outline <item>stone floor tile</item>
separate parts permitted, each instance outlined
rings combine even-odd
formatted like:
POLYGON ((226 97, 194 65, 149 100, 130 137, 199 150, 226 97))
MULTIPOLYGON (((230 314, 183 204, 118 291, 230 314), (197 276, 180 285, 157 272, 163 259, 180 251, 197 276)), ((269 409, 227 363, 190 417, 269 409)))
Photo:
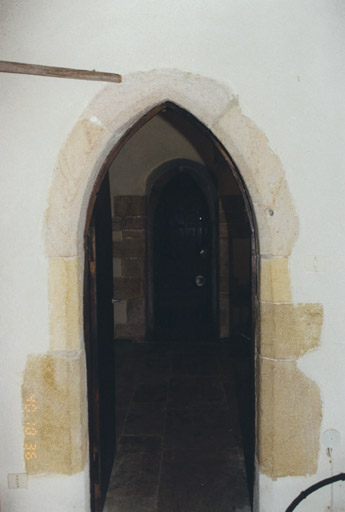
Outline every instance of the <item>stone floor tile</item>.
POLYGON ((169 390, 168 403, 170 407, 178 408, 182 408, 190 406, 195 407, 202 405, 220 403, 225 404, 225 396, 222 384, 220 380, 214 377, 194 376, 184 376, 175 376, 171 378, 169 390))
POLYGON ((171 450, 201 450, 203 449, 221 452, 235 452, 233 456, 238 457, 239 452, 238 447, 240 434, 238 426, 234 425, 235 419, 230 415, 229 410, 225 407, 210 406, 212 407, 201 408, 169 409, 167 415, 164 445, 164 449, 171 450))
POLYGON ((109 495, 107 497, 103 512, 136 512, 134 511, 143 512, 157 512, 157 498, 147 498, 131 496, 122 497, 109 495))
POLYGON ((155 354, 149 353, 144 356, 144 367, 148 369, 149 370, 158 370, 164 372, 165 372, 170 369, 171 365, 171 361, 170 354, 155 354))
POLYGON ((196 375, 219 375, 220 370, 217 358, 214 354, 203 354, 197 353, 191 354, 185 354, 177 353, 173 355, 172 364, 172 370, 173 374, 196 375))
POLYGON ((127 435, 145 435, 162 436, 164 431, 166 412, 166 407, 155 404, 146 404, 142 405, 136 405, 131 407, 128 412, 123 432, 127 435))
POLYGON ((120 440, 119 446, 108 490, 108 496, 113 496, 154 497, 157 495, 159 479, 161 459, 161 452, 160 439, 131 436, 122 436, 120 440))
POLYGON ((104 512, 251 512, 247 487, 246 468, 251 486, 253 463, 252 409, 250 404, 251 382, 248 378, 251 363, 247 356, 248 347, 243 345, 243 339, 224 342, 203 343, 171 341, 167 343, 140 343, 124 342, 116 345, 116 376, 118 439, 117 454, 110 483, 104 512))
POLYGON ((117 452, 119 456, 125 453, 131 453, 139 451, 142 452, 157 452, 161 450, 162 444, 161 438, 158 436, 136 435, 122 435, 117 447, 117 452))
POLYGON ((235 506, 249 506, 248 493, 244 468, 239 466, 236 462, 209 451, 203 451, 197 452, 183 451, 185 452, 165 451, 162 465, 161 478, 158 501, 158 512, 227 512, 235 510, 235 506))
POLYGON ((167 401, 168 383, 167 378, 153 377, 153 378, 144 380, 138 384, 133 397, 133 402, 137 404, 152 403, 158 404, 159 403, 164 403, 167 401))

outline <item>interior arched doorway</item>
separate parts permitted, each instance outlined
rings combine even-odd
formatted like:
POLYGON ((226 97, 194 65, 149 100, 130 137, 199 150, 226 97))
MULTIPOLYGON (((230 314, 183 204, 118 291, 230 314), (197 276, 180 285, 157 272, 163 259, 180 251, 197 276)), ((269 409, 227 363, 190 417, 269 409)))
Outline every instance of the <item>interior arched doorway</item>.
MULTIPOLYGON (((297 359, 319 343, 322 320, 321 305, 299 304, 292 301, 289 270, 290 256, 298 234, 298 219, 282 164, 270 147, 266 136, 242 111, 237 99, 227 87, 207 78, 173 70, 134 74, 126 77, 121 86, 105 88, 91 103, 69 135, 59 153, 49 194, 44 230, 49 269, 48 280, 49 284, 50 354, 56 364, 67 365, 73 360, 73 380, 59 381, 59 386, 73 401, 74 420, 63 417, 61 428, 66 434, 59 451, 59 471, 63 474, 73 475, 81 471, 88 479, 87 448, 88 428, 87 424, 86 375, 84 359, 83 301, 84 240, 85 226, 89 226, 92 207, 97 191, 110 163, 135 132, 165 106, 167 97, 173 104, 182 106, 187 117, 194 114, 197 124, 225 148, 224 157, 232 164, 230 154, 240 170, 239 187, 244 182, 251 198, 257 226, 256 233, 260 243, 255 245, 260 281, 256 311, 261 311, 256 316, 256 395, 257 427, 256 460, 257 490, 253 508, 270 503, 270 497, 276 493, 275 480, 279 478, 316 473, 321 412, 319 387, 297 367, 297 359), (298 343, 289 344, 290 325, 298 325, 298 343), (314 436, 301 436, 306 424, 313 425, 314 436), (318 331, 309 335, 309 325, 314 324, 313 315, 318 317, 318 331), (294 395, 286 392, 290 385, 294 388, 294 395), (312 411, 309 406, 310 402, 318 405, 312 411)), ((26 467, 28 474, 56 472, 56 455, 47 440, 41 439, 41 450, 47 454, 45 466, 26 467)), ((47 418, 47 424, 54 432, 58 427, 55 419, 47 418)), ((82 485, 78 492, 87 497, 88 489, 82 485)), ((49 390, 44 394, 49 402, 49 390)))
MULTIPOLYGON (((181 341, 187 338, 213 340, 218 339, 218 319, 219 289, 218 233, 221 223, 218 214, 218 200, 224 201, 224 197, 217 194, 216 174, 212 177, 205 166, 186 160, 175 160, 160 167, 147 179, 149 220, 148 227, 148 251, 153 262, 151 273, 153 288, 147 287, 147 296, 153 295, 153 302, 147 301, 148 319, 154 318, 155 332, 167 339, 176 339, 177 332, 183 333, 181 341), (204 266, 201 275, 201 267, 194 270, 192 289, 179 289, 176 297, 176 283, 181 276, 175 273, 167 292, 165 279, 162 287, 162 276, 157 276, 157 267, 162 267, 165 275, 174 264, 169 255, 175 251, 179 242, 170 227, 171 215, 176 220, 182 211, 184 232, 180 253, 185 252, 187 244, 192 243, 192 253, 197 247, 200 261, 195 264, 204 266), (200 293, 198 279, 208 279, 206 294, 194 298, 195 292, 200 293), (176 300, 182 302, 182 307, 175 308, 172 322, 170 315, 176 300), (192 240, 184 235, 192 229, 194 234, 192 240), (169 219, 165 219, 168 207, 169 219), (173 242, 168 244, 173 233, 173 242), (190 308, 191 300, 195 304, 190 308), (195 203, 191 209, 190 202, 195 203)), ((87 306, 84 311, 89 383, 89 422, 90 444, 91 490, 94 511, 102 510, 107 484, 110 477, 109 455, 112 451, 113 441, 109 427, 111 421, 109 392, 110 373, 106 377, 104 367, 109 369, 108 360, 102 360, 101 351, 97 349, 105 344, 104 333, 99 334, 99 323, 95 309, 100 302, 97 267, 97 235, 96 231, 96 253, 92 248, 87 251, 88 258, 85 262, 85 282, 96 290, 96 298, 84 301, 87 306), (92 285, 92 280, 96 275, 96 284, 92 285)), ((144 117, 146 122, 159 114, 168 115, 179 124, 185 117, 193 127, 194 138, 200 133, 202 147, 207 139, 212 147, 212 159, 220 160, 233 180, 233 172, 240 186, 239 192, 243 211, 248 207, 246 219, 251 229, 251 246, 255 255, 255 238, 254 221, 249 201, 234 165, 221 145, 203 125, 172 103, 164 103, 144 117)), ((104 205, 100 206, 109 167, 115 159, 116 146, 100 174, 89 206, 86 241, 88 248, 92 239, 92 227, 97 219, 97 211, 105 211, 104 205)), ((246 395, 248 417, 246 422, 254 425, 253 410, 254 394, 246 395)), ((252 280, 251 289, 255 291, 256 261, 253 257, 251 274, 252 280)), ((128 141, 144 123, 142 121, 130 129, 126 136, 128 141)), ((253 446, 251 446, 249 467, 253 475, 253 446)), ((181 267, 190 266, 191 258, 184 258, 181 267)), ((253 345, 251 345, 251 365, 253 369, 253 345)), ((231 306, 229 294, 227 308, 231 306)), ((224 384, 216 382, 219 389, 224 384)), ((179 220, 177 229, 182 228, 179 220)), ((231 236, 225 242, 231 243, 231 236)), ((228 220, 225 213, 225 226, 228 220)), ((253 308, 247 304, 248 311, 253 308)), ((114 295, 119 295, 115 288, 114 295)), ((176 383, 176 376, 171 379, 176 383)))

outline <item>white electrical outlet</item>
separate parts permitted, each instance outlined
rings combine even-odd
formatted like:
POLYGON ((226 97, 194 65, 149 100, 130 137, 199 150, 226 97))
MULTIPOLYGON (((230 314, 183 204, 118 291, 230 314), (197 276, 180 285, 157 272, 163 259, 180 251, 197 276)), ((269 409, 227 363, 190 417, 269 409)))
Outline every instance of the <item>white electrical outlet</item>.
POLYGON ((28 482, 27 473, 20 473, 16 474, 8 474, 8 488, 12 489, 27 488, 28 486, 28 482))

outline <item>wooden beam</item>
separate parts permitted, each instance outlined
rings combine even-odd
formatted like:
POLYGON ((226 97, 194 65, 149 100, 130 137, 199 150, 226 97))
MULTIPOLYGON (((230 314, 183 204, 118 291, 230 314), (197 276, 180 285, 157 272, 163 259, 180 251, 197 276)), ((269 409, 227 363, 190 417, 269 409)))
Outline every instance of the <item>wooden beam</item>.
POLYGON ((7 73, 23 74, 44 76, 51 77, 84 80, 99 81, 119 83, 123 80, 120 74, 111 73, 76 69, 29 64, 14 62, 0 60, 0 72, 7 73))

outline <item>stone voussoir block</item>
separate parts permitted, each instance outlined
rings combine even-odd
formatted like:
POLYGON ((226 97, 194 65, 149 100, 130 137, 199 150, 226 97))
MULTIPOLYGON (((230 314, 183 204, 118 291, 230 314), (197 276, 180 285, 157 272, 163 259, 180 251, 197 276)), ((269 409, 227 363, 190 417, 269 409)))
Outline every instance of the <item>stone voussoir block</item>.
POLYGON ((275 302, 291 302, 290 276, 289 273, 289 259, 286 257, 281 257, 279 258, 261 258, 260 263, 260 298, 262 301, 275 302))

